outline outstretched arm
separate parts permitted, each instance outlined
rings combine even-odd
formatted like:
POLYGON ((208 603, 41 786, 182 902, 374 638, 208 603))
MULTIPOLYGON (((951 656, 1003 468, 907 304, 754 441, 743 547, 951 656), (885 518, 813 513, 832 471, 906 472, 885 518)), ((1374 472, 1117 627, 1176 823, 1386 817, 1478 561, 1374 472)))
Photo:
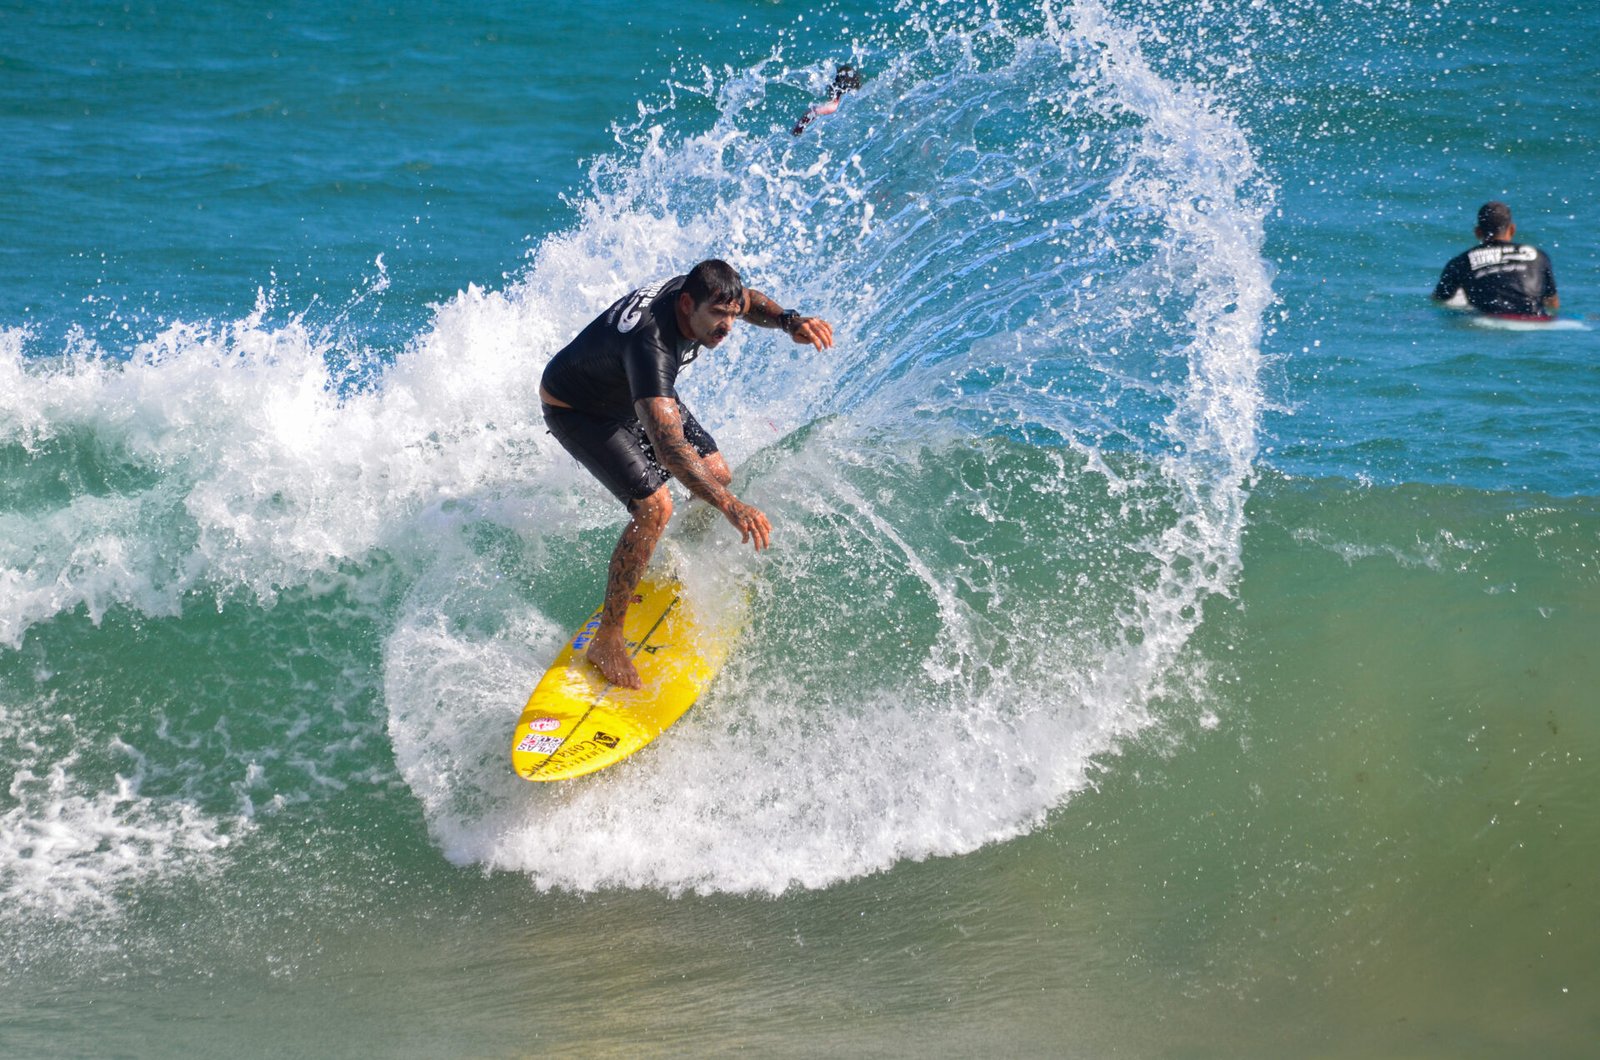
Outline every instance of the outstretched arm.
POLYGON ((778 328, 787 331, 796 343, 809 343, 820 351, 833 346, 833 331, 830 324, 820 318, 788 314, 772 299, 758 290, 746 288, 746 300, 743 318, 756 326, 767 328, 778 328))
POLYGON ((767 517, 758 509, 741 501, 720 481, 684 434, 682 418, 676 401, 670 398, 655 397, 635 401, 635 409, 651 441, 657 458, 666 469, 697 497, 716 507, 741 534, 741 542, 751 542, 758 551, 769 546, 771 530, 767 517))

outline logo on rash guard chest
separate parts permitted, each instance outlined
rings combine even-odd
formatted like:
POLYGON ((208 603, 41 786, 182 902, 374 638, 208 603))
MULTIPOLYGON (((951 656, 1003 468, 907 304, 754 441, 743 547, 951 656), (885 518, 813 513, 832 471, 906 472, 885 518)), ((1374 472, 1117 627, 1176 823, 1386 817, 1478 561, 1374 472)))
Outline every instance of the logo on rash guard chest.
POLYGON ((647 308, 661 292, 669 281, 662 280, 634 292, 620 308, 618 315, 613 322, 619 333, 626 334, 630 332, 640 323, 647 308))

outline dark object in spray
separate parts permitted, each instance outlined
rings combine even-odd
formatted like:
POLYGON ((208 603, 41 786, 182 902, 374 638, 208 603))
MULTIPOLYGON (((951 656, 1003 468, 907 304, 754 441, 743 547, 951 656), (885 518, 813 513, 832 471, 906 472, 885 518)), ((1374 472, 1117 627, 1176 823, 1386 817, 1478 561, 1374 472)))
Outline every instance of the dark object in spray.
POLYGON ((836 111, 845 92, 859 89, 861 85, 861 77, 854 67, 848 64, 840 64, 831 87, 831 98, 826 102, 812 106, 793 128, 792 133, 797 136, 801 135, 808 124, 817 117, 829 115, 836 111))

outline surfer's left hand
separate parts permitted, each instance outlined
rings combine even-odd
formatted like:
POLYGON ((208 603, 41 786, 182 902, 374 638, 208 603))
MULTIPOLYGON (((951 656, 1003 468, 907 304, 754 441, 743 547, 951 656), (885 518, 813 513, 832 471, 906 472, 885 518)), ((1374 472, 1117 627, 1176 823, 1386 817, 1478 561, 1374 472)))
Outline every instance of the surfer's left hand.
POLYGON ((815 317, 803 317, 790 333, 796 343, 809 343, 820 351, 832 347, 834 343, 832 326, 826 321, 815 317))

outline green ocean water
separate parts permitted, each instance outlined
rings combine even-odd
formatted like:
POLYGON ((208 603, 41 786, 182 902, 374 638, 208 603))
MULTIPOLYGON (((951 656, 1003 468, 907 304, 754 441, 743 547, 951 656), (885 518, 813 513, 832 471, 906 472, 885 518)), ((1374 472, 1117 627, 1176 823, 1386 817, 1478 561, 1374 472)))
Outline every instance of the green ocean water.
POLYGON ((0 1054, 22 1056, 1022 1055, 1027 1056, 1589 1056, 1600 1037, 1597 871, 1600 370, 1587 311, 1598 261, 1581 213, 1593 190, 1592 15, 1471 4, 1174 4, 706 6, 694 23, 675 10, 320 6, 176 13, 95 4, 0 12, 7 184, 0 389, 0 1054), (611 296, 715 251, 783 301, 830 314, 842 341, 826 360, 745 333, 688 372, 685 394, 737 465, 736 489, 774 517, 778 547, 758 561, 723 530, 672 547, 749 585, 755 617, 716 686, 672 732, 619 768, 568 786, 528 786, 506 767, 510 725, 547 658, 592 606, 619 515, 543 433, 530 399, 540 365, 611 296), (1527 234, 1552 250, 1570 327, 1497 333, 1424 300, 1478 199, 1511 197, 1527 234), (787 128, 846 58, 868 73, 862 92, 798 139, 787 128))
MULTIPOLYGON (((1600 837, 1589 807, 1600 735, 1586 703, 1595 675, 1593 511, 1557 500, 1491 500, 1464 490, 1310 487, 1277 480, 1256 491, 1237 600, 1213 605, 1184 665, 1205 670, 1204 697, 1156 697, 1158 724, 1096 759, 1088 786, 1016 838, 958 856, 911 858, 854 879, 767 896, 667 894, 649 886, 541 892, 520 874, 446 862, 386 759, 381 695, 358 675, 379 668, 366 623, 329 623, 329 602, 281 604, 271 613, 139 623, 108 619, 94 636, 123 658, 246 657, 251 643, 271 643, 291 658, 229 664, 240 685, 230 709, 203 708, 179 667, 148 664, 108 718, 77 718, 79 744, 111 729, 134 746, 148 741, 115 721, 161 703, 191 731, 164 735, 201 761, 257 747, 262 758, 321 755, 300 797, 211 857, 192 848, 140 852, 194 861, 174 878, 112 889, 116 910, 16 916, 8 954, 7 1044, 18 1055, 534 1055, 629 1052, 968 1053, 1002 1040, 1025 1053, 1063 1055, 1584 1055, 1594 1036, 1591 871, 1600 837), (335 691, 327 717, 264 719, 255 733, 222 722, 244 704, 299 701, 306 685, 335 691), (314 655, 281 649, 300 639, 319 645, 314 655)), ((690 738, 726 726, 739 709, 724 692, 683 725, 690 738)), ((791 664, 756 646, 740 669, 764 671, 791 664)), ((62 679, 53 691, 71 703, 105 694, 62 679)))

